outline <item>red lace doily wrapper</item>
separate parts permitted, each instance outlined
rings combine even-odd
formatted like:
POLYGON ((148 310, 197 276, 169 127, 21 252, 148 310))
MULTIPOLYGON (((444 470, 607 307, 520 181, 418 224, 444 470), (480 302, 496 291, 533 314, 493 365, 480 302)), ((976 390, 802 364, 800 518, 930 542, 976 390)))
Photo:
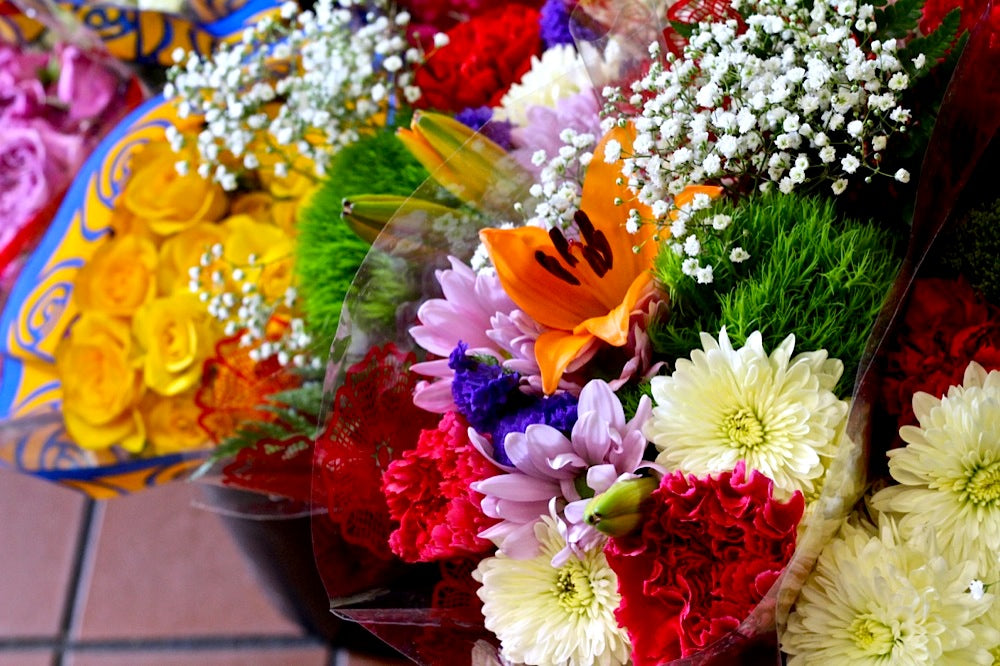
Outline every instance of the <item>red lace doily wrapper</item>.
POLYGON ((274 413, 262 408, 270 395, 300 386, 301 382, 298 376, 284 369, 275 358, 257 362, 249 357, 250 348, 240 346, 239 341, 242 333, 218 341, 214 357, 205 361, 202 382, 195 396, 195 402, 200 409, 199 424, 209 438, 217 444, 234 434, 241 425, 252 421, 272 422, 277 418, 274 413))
POLYGON ((283 497, 305 504, 311 501, 313 443, 311 434, 299 434, 283 439, 264 439, 251 446, 240 450, 233 461, 223 468, 223 483, 229 486, 283 497))
POLYGON ((681 56, 688 41, 674 27, 675 23, 693 25, 703 21, 716 22, 732 19, 736 20, 742 29, 745 25, 739 12, 735 10, 727 0, 681 0, 669 7, 666 13, 667 22, 663 32, 664 38, 668 48, 677 56, 681 56))
POLYGON ((371 349, 363 360, 348 369, 343 385, 337 390, 326 429, 316 442, 315 469, 318 491, 326 505, 330 522, 337 526, 345 542, 365 549, 372 556, 386 561, 393 558, 387 542, 393 527, 381 488, 382 474, 390 462, 400 457, 404 451, 414 448, 422 429, 435 427, 439 416, 413 406, 412 395, 417 379, 408 369, 416 360, 414 353, 403 354, 393 344, 371 349))

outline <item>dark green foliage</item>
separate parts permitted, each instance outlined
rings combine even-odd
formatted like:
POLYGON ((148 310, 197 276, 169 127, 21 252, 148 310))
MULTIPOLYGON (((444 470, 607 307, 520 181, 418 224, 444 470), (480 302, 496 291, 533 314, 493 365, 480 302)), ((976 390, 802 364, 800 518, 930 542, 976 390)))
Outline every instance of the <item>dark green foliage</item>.
POLYGON ((715 285, 700 285, 690 278, 677 279, 681 258, 668 249, 661 250, 656 267, 657 276, 671 294, 671 317, 649 329, 656 350, 671 358, 688 357, 692 349, 701 348, 700 331, 717 336, 724 325, 734 345, 741 345, 754 330, 761 330, 765 349, 772 350, 790 333, 796 336, 796 351, 828 350, 830 356, 844 361, 845 372, 837 390, 839 395, 848 395, 853 385, 854 375, 871 327, 894 278, 898 263, 893 235, 873 225, 839 219, 831 200, 795 195, 756 195, 736 204, 720 203, 714 211, 732 216, 731 230, 740 230, 738 242, 752 257, 738 266, 739 275, 729 269, 727 244, 715 249, 704 243, 702 261, 721 267, 715 285))
POLYGON ((652 399, 651 388, 651 384, 649 380, 645 380, 635 384, 631 383, 627 384, 617 391, 617 395, 623 407, 625 415, 626 421, 630 420, 634 417, 639 405, 642 396, 645 395, 652 399))
POLYGON ((934 65, 944 58, 952 49, 955 44, 961 17, 959 8, 954 8, 942 20, 940 26, 927 36, 915 38, 908 42, 904 48, 899 51, 898 56, 903 68, 913 81, 923 77, 933 69, 934 65), (926 58, 926 64, 919 70, 915 68, 912 60, 922 53, 926 58))
POLYGON ((899 0, 888 4, 876 11, 875 20, 878 26, 878 33, 880 38, 904 38, 909 36, 917 27, 922 14, 923 0, 899 0))
POLYGON ((316 340, 328 345, 336 330, 343 301, 358 268, 370 247, 352 232, 342 220, 342 202, 345 197, 372 193, 408 196, 427 179, 427 172, 408 152, 390 128, 365 137, 342 150, 334 157, 324 182, 299 213, 297 253, 295 264, 305 305, 307 330, 316 340))
POLYGON ((961 220, 943 233, 941 239, 941 263, 952 273, 964 275, 972 286, 981 291, 986 299, 994 303, 1000 303, 1000 198, 988 206, 971 212, 961 220))

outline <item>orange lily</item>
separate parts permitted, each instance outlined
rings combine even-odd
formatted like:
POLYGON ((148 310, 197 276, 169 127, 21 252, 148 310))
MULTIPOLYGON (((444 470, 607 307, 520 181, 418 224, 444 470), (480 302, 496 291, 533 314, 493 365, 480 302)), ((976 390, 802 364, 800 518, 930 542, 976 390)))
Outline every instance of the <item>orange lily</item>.
MULTIPOLYGON (((653 225, 643 224, 635 235, 625 229, 629 207, 636 208, 645 219, 652 218, 651 209, 640 204, 614 205, 616 196, 627 202, 632 196, 625 186, 615 183, 621 174, 619 165, 604 163, 604 146, 613 138, 628 150, 634 138, 634 128, 615 128, 605 136, 597 147, 584 179, 580 209, 574 217, 581 235, 579 240, 567 240, 558 229, 548 231, 535 227, 484 230, 479 233, 490 255, 502 286, 519 308, 548 329, 535 342, 535 355, 541 374, 544 393, 553 393, 566 369, 596 339, 613 346, 624 346, 628 338, 630 316, 640 299, 653 288, 652 265, 657 252, 653 225)), ((717 197, 722 188, 697 186, 686 190, 674 199, 680 206, 699 192, 717 197)))

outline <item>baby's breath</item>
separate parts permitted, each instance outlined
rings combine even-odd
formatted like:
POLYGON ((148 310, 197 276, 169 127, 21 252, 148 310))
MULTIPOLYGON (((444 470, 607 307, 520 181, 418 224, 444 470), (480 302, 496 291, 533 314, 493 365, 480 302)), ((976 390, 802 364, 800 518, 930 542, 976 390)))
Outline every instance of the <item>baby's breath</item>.
MULTIPOLYGON (((390 0, 318 0, 312 10, 299 13, 295 2, 285 3, 278 19, 269 17, 243 32, 241 40, 220 46, 209 59, 191 53, 170 70, 165 95, 177 99, 180 116, 195 114, 204 116, 205 128, 195 139, 201 162, 197 172, 235 190, 240 169, 270 168, 279 178, 293 171, 322 176, 333 152, 357 140, 361 132, 380 124, 386 111, 417 100, 421 95, 413 80, 413 67, 423 61, 424 53, 410 47, 404 35, 411 17, 405 12, 396 12, 390 0)), ((178 150, 184 143, 180 135, 170 142, 178 150)))

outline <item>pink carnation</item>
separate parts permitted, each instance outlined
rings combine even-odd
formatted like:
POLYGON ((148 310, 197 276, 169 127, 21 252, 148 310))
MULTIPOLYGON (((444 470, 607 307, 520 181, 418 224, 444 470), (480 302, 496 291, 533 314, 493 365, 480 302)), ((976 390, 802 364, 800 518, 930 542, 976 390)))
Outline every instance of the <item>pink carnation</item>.
POLYGON ((484 552, 493 547, 490 542, 476 535, 498 521, 484 515, 479 507, 483 496, 471 489, 471 484, 494 475, 497 471, 470 443, 467 435, 468 425, 458 413, 450 412, 444 416, 436 429, 422 431, 415 449, 405 452, 401 458, 392 462, 383 474, 382 483, 391 518, 401 524, 390 536, 389 543, 393 552, 407 562, 430 561, 484 552))
POLYGON ((605 550, 609 564, 617 573, 622 600, 615 617, 627 630, 633 646, 633 660, 636 665, 658 664, 696 653, 736 629, 768 592, 794 551, 797 526, 804 509, 804 498, 798 491, 785 503, 773 499, 773 482, 755 470, 747 475, 743 461, 734 471, 701 478, 676 472, 666 476, 644 505, 645 522, 638 533, 610 540, 605 550))

